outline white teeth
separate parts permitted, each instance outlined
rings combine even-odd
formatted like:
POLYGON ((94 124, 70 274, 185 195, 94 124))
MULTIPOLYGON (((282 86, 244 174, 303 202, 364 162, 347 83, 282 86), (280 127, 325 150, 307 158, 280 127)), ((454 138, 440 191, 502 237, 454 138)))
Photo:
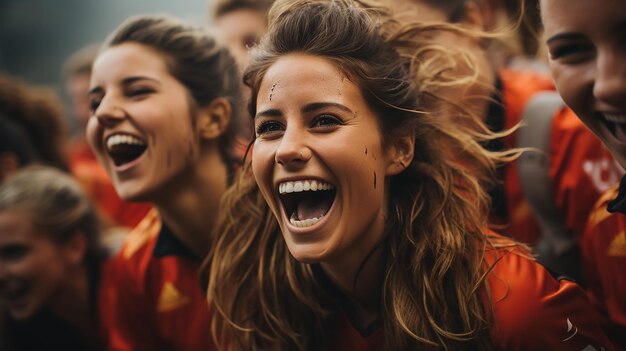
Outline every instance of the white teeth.
POLYGON ((146 143, 142 140, 136 137, 130 135, 124 134, 118 134, 111 136, 106 140, 107 148, 110 150, 113 146, 121 144, 142 145, 146 145, 146 143))
POLYGON ((608 113, 604 113, 604 116, 607 120, 615 123, 626 124, 626 115, 622 114, 616 114, 608 113))
POLYGON ((314 180, 306 180, 304 181, 293 181, 283 182, 279 184, 279 194, 292 193, 297 192, 310 191, 327 190, 334 189, 334 185, 325 182, 314 180))
POLYGON ((318 218, 314 218, 302 220, 298 220, 297 221, 295 212, 291 215, 290 222, 291 224, 295 226, 300 228, 304 228, 312 226, 320 221, 324 216, 324 215, 318 218))

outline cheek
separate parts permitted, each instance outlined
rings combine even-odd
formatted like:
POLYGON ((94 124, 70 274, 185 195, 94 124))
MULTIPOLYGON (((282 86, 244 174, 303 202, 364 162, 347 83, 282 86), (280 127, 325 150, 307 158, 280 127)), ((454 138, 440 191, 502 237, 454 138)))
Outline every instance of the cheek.
POLYGON ((85 133, 86 138, 91 147, 95 150, 102 133, 102 129, 96 117, 90 117, 87 122, 85 133))
POLYGON ((582 69, 561 65, 557 63, 552 63, 550 67, 552 76, 556 87, 559 93, 567 105, 575 109, 577 104, 580 104, 584 99, 584 88, 585 84, 583 80, 584 72, 582 69))
POLYGON ((267 202, 270 202, 271 194, 271 170, 274 162, 272 148, 268 145, 264 145, 260 143, 255 143, 252 153, 252 169, 254 178, 263 195, 267 202))

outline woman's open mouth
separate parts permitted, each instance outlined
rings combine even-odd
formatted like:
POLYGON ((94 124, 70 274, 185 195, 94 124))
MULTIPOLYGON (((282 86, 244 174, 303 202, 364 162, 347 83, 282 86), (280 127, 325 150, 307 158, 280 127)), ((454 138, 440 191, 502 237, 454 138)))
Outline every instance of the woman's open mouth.
POLYGON ((603 113, 601 114, 604 123, 615 139, 623 143, 626 143, 626 115, 622 114, 603 113))
POLYGON ((288 181, 279 183, 279 197, 286 215, 292 225, 301 228, 311 227, 317 223, 327 214, 335 199, 336 194, 336 190, 334 185, 327 182, 316 180, 300 180, 296 181, 288 181))
POLYGON ((110 136, 106 140, 106 149, 116 167, 118 167, 129 163, 140 157, 147 149, 147 143, 139 137, 127 134, 115 134, 110 136))

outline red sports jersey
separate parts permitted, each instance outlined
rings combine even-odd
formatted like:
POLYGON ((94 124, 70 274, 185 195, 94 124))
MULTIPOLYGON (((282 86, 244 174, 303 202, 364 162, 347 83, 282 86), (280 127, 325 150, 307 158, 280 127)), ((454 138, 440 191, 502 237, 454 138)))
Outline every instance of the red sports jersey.
POLYGON ((100 298, 100 305, 102 325, 109 341, 109 350, 147 350, 154 351, 165 350, 210 351, 215 349, 211 339, 209 326, 210 318, 205 296, 200 286, 198 275, 200 262, 162 223, 156 210, 151 210, 146 217, 129 235, 122 250, 104 272, 100 298))
POLYGON ((618 185, 605 193, 595 207, 589 219, 587 228, 582 238, 581 247, 583 258, 583 270, 586 280, 588 293, 591 301, 611 320, 610 335, 622 349, 626 349, 626 215, 619 213, 610 213, 606 210, 608 202, 615 198, 618 192, 618 185))
POLYGON ((70 150, 70 168, 72 173, 79 182, 87 195, 94 204, 106 218, 109 223, 114 226, 121 226, 131 228, 135 227, 145 216, 151 207, 149 204, 141 203, 128 203, 119 198, 106 172, 98 162, 90 148, 86 143, 77 143, 72 146, 70 150))
MULTIPOLYGON (((540 265, 532 260, 519 249, 493 249, 487 253, 487 262, 492 265, 497 258, 501 258, 495 265, 487 278, 495 314, 495 322, 490 331, 497 350, 509 351, 546 350, 591 351, 614 350, 600 326, 602 319, 589 302, 581 288, 574 283, 565 280, 557 281, 540 265)), ((361 335, 352 325, 345 316, 340 316, 336 331, 338 339, 333 341, 331 350, 344 351, 375 351, 383 349, 383 334, 381 328, 366 336, 361 335)), ((502 241, 507 239, 495 239, 502 241)))
MULTIPOLYGON (((554 192, 555 207, 564 215, 565 228, 577 238, 581 236, 585 226, 585 221, 592 209, 593 205, 604 191, 617 181, 619 175, 614 171, 614 163, 611 156, 601 143, 582 123, 570 109, 564 108, 553 117, 550 146, 550 169, 549 174, 554 192)), ((501 223, 506 223, 506 227, 497 227, 496 230, 517 240, 531 245, 535 243, 540 234, 539 226, 533 218, 530 205, 526 200, 521 188, 517 164, 513 162, 504 167, 504 185, 508 218, 495 221, 501 223)), ((509 129, 519 123, 526 105, 533 95, 540 91, 555 90, 549 77, 534 73, 509 70, 504 70, 499 73, 502 84, 502 96, 505 118, 504 128, 509 129)), ((505 147, 510 148, 517 147, 516 133, 505 139, 505 147)))

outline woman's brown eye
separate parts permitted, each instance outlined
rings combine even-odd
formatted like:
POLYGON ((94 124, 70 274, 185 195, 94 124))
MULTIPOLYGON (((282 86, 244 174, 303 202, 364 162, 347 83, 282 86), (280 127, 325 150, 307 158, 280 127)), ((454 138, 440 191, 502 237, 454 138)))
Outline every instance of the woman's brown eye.
POLYGON ((257 45, 258 43, 258 38, 256 35, 252 34, 248 34, 243 37, 243 44, 246 49, 250 49, 257 45))

